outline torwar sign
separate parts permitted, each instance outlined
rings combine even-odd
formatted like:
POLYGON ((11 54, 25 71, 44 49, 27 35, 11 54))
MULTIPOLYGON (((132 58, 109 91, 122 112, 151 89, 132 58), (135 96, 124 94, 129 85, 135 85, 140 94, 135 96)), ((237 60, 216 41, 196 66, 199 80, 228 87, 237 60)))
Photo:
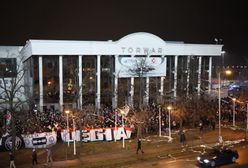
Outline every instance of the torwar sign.
POLYGON ((121 55, 141 55, 145 56, 156 55, 163 55, 165 52, 166 42, 160 38, 154 35, 149 33, 140 32, 138 33, 134 33, 126 36, 117 41, 117 45, 118 45, 120 49, 121 55))
POLYGON ((138 55, 140 54, 149 55, 153 54, 151 55, 161 55, 163 53, 163 49, 161 48, 157 48, 153 47, 155 48, 143 47, 121 47, 122 54, 125 55, 138 55))

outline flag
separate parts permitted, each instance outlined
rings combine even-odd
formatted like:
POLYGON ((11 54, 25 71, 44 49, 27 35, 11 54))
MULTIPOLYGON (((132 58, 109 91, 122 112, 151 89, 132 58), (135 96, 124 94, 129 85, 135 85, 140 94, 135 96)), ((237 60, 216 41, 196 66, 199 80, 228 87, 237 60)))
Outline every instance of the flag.
POLYGON ((10 112, 7 112, 6 117, 6 125, 9 126, 11 121, 12 116, 11 116, 10 112))

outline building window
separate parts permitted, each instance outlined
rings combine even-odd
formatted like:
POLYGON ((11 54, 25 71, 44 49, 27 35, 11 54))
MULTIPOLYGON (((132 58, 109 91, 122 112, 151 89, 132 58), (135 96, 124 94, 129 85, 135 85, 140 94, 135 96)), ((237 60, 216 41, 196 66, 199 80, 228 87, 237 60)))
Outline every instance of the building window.
POLYGON ((0 77, 2 78, 15 77, 17 76, 16 67, 16 58, 0 58, 0 77))

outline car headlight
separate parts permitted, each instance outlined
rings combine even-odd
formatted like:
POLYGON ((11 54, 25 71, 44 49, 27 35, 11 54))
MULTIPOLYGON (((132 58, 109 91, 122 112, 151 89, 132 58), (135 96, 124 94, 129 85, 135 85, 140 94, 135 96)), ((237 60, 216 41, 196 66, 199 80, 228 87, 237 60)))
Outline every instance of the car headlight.
POLYGON ((205 162, 203 163, 209 163, 209 160, 207 159, 202 160, 205 162))
POLYGON ((198 162, 201 158, 199 157, 197 157, 198 162))

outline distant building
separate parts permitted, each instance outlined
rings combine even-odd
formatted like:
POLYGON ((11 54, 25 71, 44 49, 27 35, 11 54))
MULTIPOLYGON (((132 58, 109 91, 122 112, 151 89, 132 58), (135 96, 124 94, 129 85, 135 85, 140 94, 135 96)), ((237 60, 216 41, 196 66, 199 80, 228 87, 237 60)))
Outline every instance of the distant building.
MULTIPOLYGON (((23 70, 22 63, 20 60, 20 52, 22 48, 21 46, 0 46, 0 105, 2 105, 5 101, 6 96, 6 92, 3 89, 11 87, 11 84, 12 80, 20 75, 20 72, 18 75, 18 67, 22 68, 23 70)), ((23 100, 25 100, 25 96, 22 94, 19 93, 21 92, 24 93, 24 89, 20 89, 20 92, 18 93, 16 95, 23 100)), ((24 84, 24 80, 22 79, 19 84, 19 86, 23 85, 24 84)))

